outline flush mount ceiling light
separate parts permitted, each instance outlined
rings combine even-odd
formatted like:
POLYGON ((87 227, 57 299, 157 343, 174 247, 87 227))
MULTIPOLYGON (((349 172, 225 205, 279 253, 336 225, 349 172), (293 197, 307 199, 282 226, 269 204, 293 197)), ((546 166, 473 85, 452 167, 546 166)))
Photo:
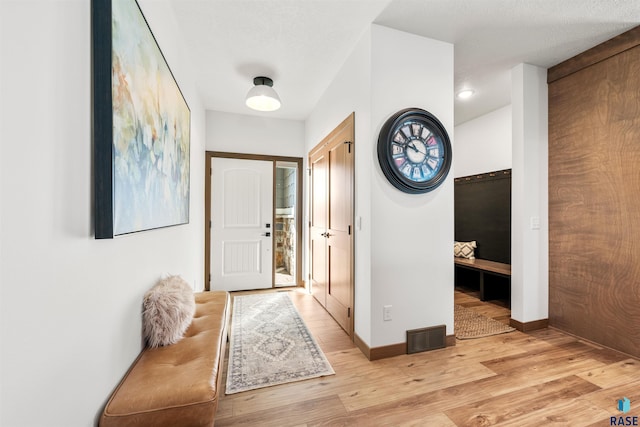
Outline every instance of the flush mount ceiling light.
POLYGON ((474 90, 470 89, 464 89, 457 93, 457 97, 460 99, 467 99, 471 97, 475 92, 474 90))
POLYGON ((270 78, 261 76, 253 79, 254 86, 248 93, 246 97, 246 105, 250 108, 260 111, 274 111, 280 108, 281 104, 280 98, 276 92, 272 87, 274 81, 270 78))

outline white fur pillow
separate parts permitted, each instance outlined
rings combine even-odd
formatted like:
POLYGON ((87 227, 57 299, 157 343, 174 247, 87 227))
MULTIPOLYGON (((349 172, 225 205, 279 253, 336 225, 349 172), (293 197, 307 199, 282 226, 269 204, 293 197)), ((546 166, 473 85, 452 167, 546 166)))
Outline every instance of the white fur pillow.
POLYGON ((149 347, 153 348, 173 344, 179 341, 190 324, 195 311, 195 300, 191 286, 179 276, 171 276, 162 279, 145 294, 143 304, 143 334, 149 347))

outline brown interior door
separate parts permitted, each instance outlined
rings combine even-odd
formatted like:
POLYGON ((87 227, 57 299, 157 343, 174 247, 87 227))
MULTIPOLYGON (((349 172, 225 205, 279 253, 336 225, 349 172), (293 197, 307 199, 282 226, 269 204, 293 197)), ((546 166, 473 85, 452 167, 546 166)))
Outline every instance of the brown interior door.
POLYGON ((327 190, 326 186, 327 176, 327 159, 325 151, 317 151, 310 159, 310 167, 311 171, 310 184, 310 276, 312 293, 322 306, 326 308, 326 297, 327 279, 326 268, 327 264, 326 247, 327 212, 327 190))
POLYGON ((328 203, 329 217, 327 234, 328 284, 326 292, 327 310, 350 335, 350 311, 352 295, 351 267, 352 263, 351 254, 352 193, 351 177, 353 172, 351 151, 352 137, 352 127, 346 126, 336 137, 332 144, 328 147, 329 159, 328 183, 329 187, 329 194, 328 203))
POLYGON ((354 116, 352 115, 342 123, 313 150, 310 155, 311 175, 311 224, 310 237, 312 292, 317 299, 349 335, 353 337, 353 309, 354 291, 353 268, 353 221, 354 143, 354 116))

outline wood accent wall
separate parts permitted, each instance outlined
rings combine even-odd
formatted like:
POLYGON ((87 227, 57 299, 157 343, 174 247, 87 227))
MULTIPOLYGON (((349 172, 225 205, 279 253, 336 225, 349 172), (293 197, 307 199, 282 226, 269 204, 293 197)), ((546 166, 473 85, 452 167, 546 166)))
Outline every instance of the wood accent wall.
POLYGON ((630 31, 551 68, 548 72, 549 94, 549 325, 640 358, 640 26, 630 31))

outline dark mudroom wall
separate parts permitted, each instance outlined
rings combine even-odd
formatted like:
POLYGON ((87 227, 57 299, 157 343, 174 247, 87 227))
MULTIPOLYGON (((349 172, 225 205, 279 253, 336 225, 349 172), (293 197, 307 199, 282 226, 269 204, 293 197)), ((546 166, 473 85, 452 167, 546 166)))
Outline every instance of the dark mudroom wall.
POLYGON ((511 260, 511 169, 504 170, 457 178, 454 182, 455 216, 455 241, 476 241, 478 246, 475 252, 476 258, 485 259, 510 264, 511 260))

